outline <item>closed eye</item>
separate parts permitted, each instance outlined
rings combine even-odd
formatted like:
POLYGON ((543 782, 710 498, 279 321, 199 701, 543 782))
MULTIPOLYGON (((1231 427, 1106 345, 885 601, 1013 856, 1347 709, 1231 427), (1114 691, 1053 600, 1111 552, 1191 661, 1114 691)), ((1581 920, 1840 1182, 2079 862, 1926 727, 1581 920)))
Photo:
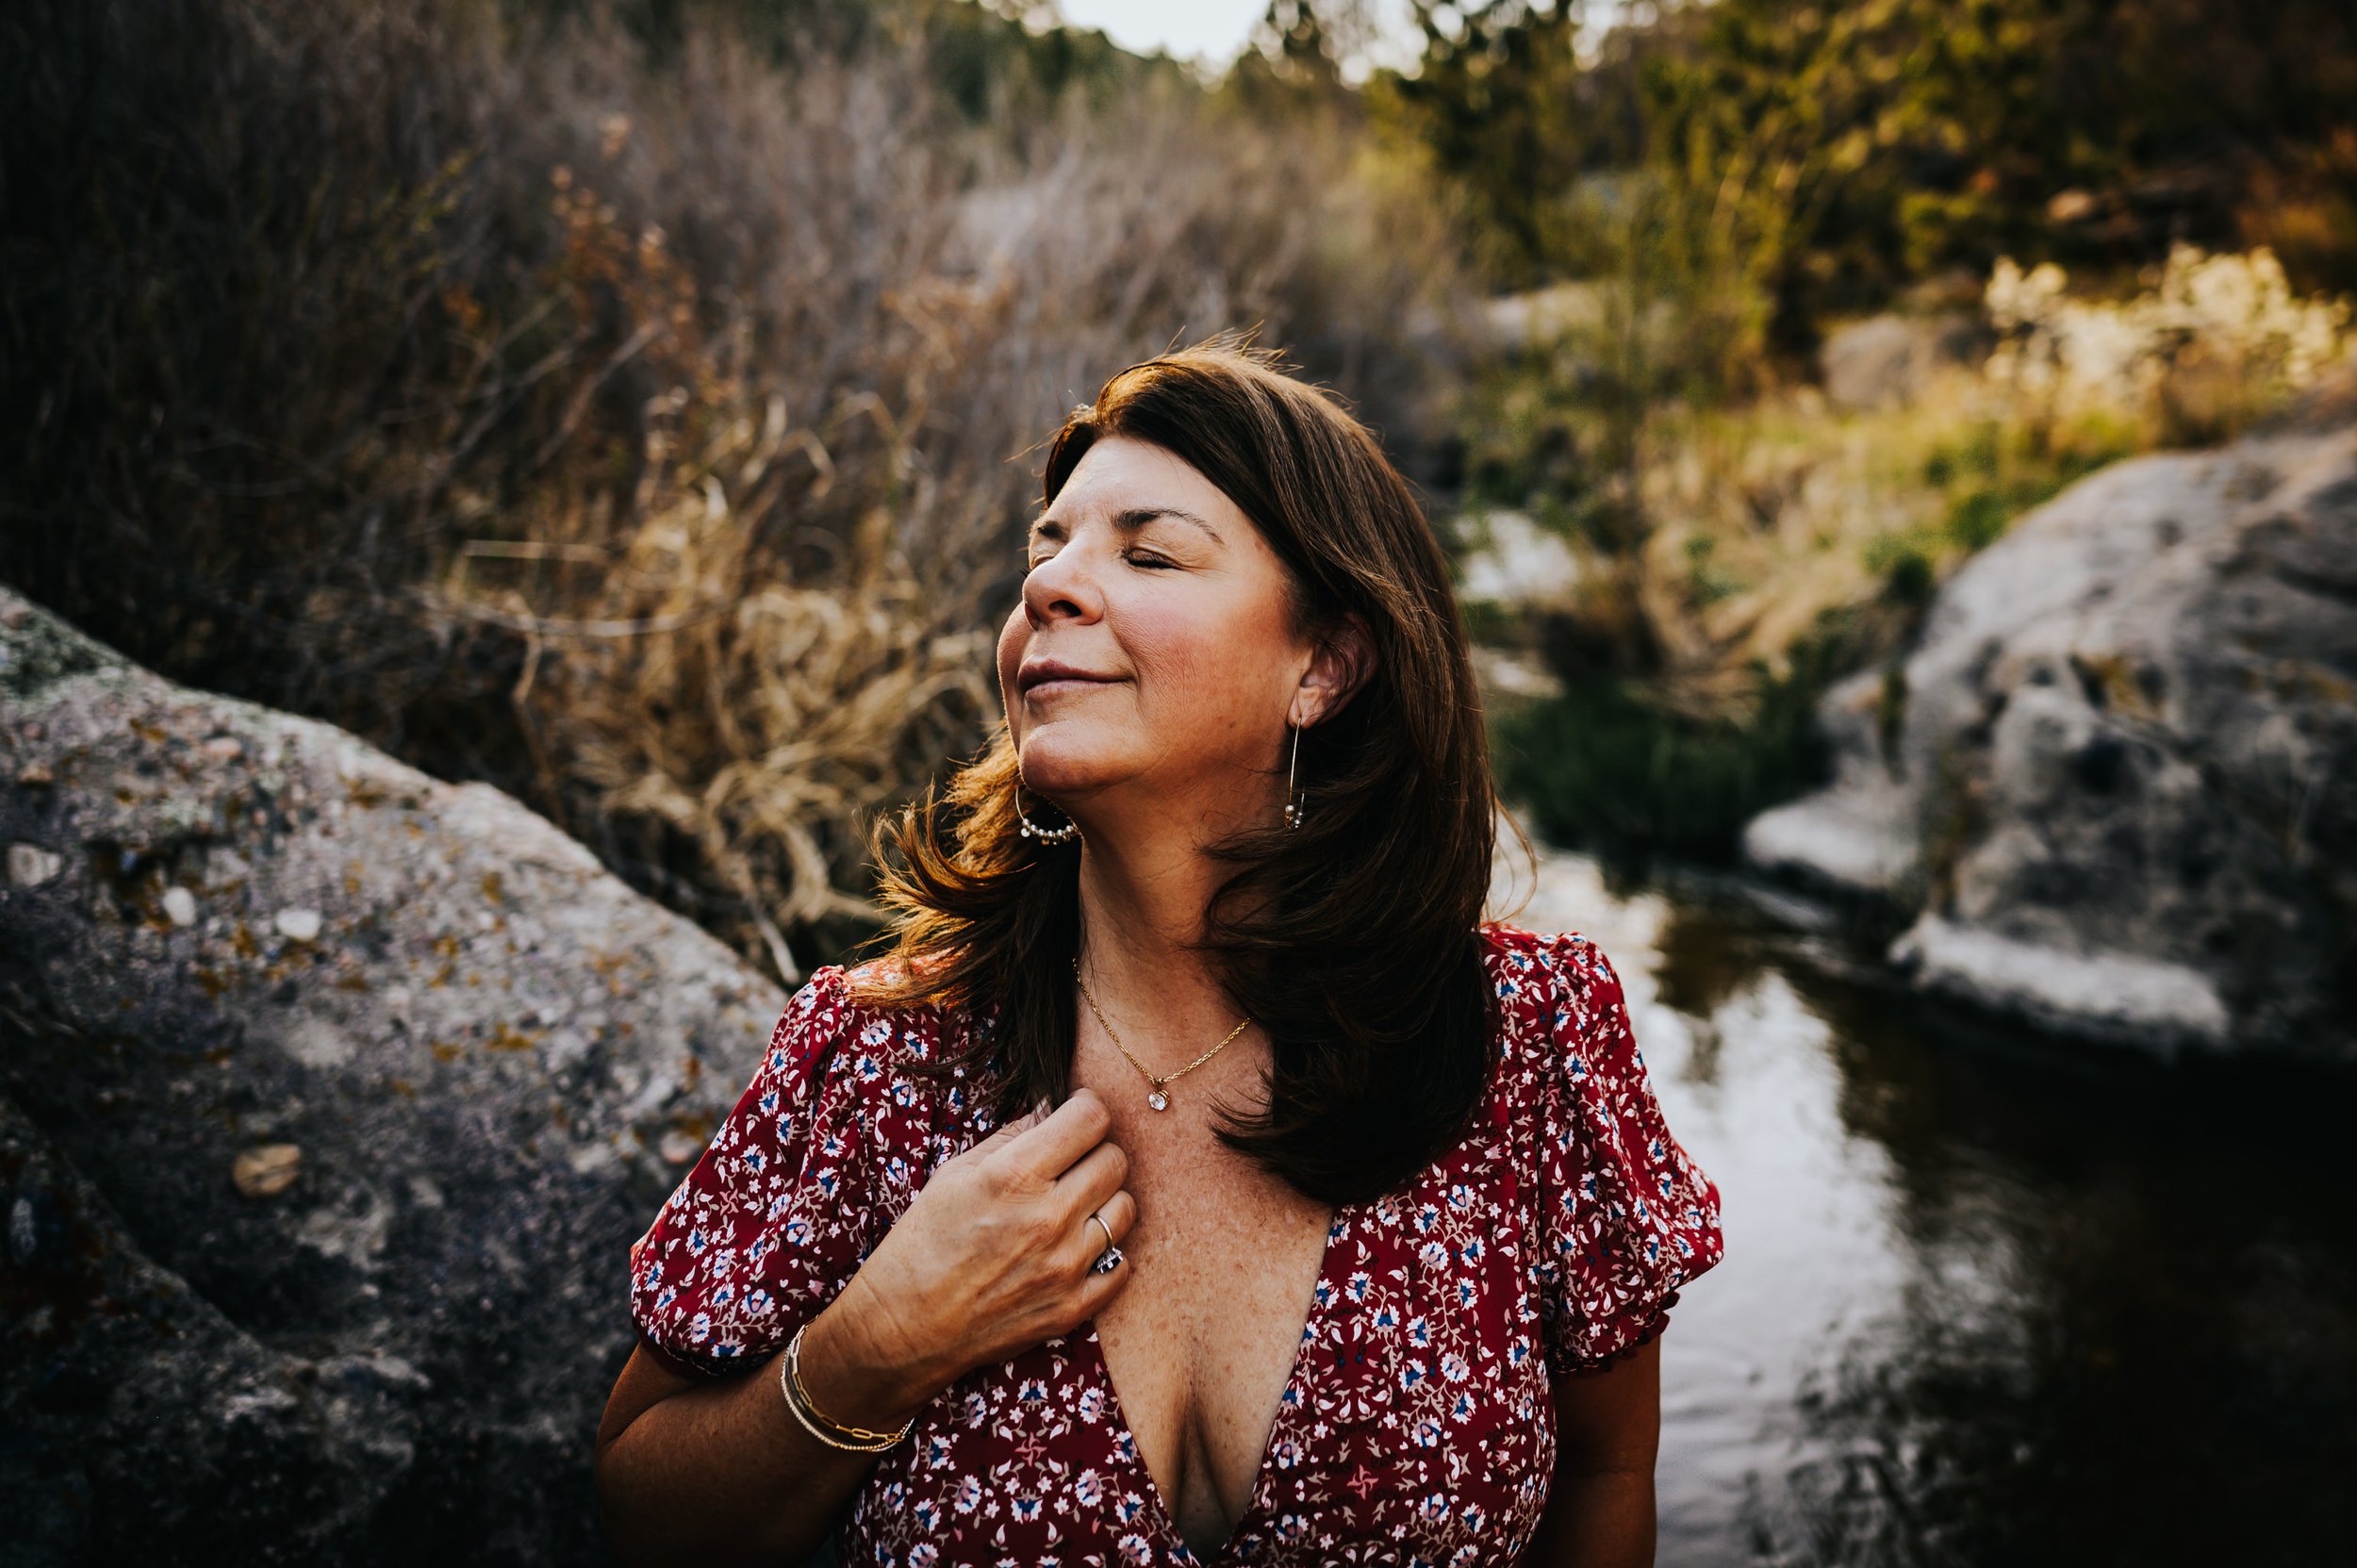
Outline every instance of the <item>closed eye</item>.
MULTIPOLYGON (((1176 569, 1177 563, 1146 552, 1129 552, 1125 557, 1132 566, 1151 569, 1176 569)), ((1024 569, 1028 573, 1054 557, 1052 553, 1033 556, 1026 551, 1024 560, 1024 569)))

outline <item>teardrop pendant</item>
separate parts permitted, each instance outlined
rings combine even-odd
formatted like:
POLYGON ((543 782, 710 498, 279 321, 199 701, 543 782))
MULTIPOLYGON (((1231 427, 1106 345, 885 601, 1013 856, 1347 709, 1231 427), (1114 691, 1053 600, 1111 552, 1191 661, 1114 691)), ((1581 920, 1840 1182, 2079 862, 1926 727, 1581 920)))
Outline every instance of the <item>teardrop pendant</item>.
POLYGON ((1159 1112, 1166 1110, 1169 1104, 1169 1098, 1162 1089, 1156 1089, 1147 1096, 1147 1102, 1151 1108, 1159 1112))

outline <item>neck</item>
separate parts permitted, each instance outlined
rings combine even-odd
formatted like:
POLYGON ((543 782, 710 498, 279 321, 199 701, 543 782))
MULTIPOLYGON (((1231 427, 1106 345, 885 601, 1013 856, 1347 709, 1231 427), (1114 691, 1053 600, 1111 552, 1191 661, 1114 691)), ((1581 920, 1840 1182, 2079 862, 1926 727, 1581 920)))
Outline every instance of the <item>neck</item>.
POLYGON ((1111 802, 1096 801, 1084 820, 1078 881, 1082 933, 1081 960, 1091 986, 1110 1009, 1121 998, 1121 1012, 1134 1017, 1152 1017, 1183 1039, 1217 1022, 1214 1037, 1234 1024, 1233 1005, 1203 955, 1195 951, 1212 893, 1236 867, 1207 856, 1200 848, 1237 828, 1233 815, 1185 809, 1179 801, 1166 798, 1134 813, 1105 809, 1111 802))

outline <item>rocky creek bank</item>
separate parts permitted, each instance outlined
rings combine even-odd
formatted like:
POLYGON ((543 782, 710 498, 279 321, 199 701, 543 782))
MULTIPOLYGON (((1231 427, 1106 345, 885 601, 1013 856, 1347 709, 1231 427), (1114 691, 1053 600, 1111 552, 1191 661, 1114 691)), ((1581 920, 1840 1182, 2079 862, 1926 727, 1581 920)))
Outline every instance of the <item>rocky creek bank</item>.
POLYGON ((2215 452, 2137 457, 2094 474, 2027 515, 1942 586, 1910 654, 1835 686, 1819 708, 1837 763, 1829 787, 1754 818, 1743 840, 1753 866, 1846 899, 1891 933, 1887 954, 1918 989, 2056 1032, 2160 1049, 2257 1050, 2316 1062, 2357 1064, 2357 430, 2347 421, 2274 429, 2215 452))

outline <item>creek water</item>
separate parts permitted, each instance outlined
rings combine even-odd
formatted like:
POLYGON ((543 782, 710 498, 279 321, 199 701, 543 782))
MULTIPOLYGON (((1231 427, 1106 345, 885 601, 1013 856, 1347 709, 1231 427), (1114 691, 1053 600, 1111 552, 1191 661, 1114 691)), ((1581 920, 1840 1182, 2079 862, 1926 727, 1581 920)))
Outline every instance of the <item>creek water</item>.
POLYGON ((1686 876, 1616 888, 1590 859, 1547 851, 1500 883, 1498 911, 1533 929, 1585 932, 1622 973, 1639 1043, 1673 1132, 1722 1189, 1727 1258, 1684 1292, 1664 1335, 1658 1562, 1685 1565, 2357 1564, 2357 1183, 2349 1176, 2357 1088, 2346 1077, 2070 1045, 1957 1015, 1901 993, 1812 912, 1741 883, 1686 876))

